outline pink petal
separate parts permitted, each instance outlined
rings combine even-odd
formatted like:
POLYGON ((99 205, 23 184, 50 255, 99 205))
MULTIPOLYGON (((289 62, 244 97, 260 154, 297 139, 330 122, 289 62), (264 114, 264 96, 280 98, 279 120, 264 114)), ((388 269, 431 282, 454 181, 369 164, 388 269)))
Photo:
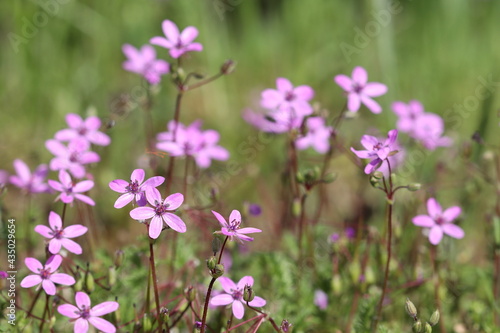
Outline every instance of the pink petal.
POLYGON ((373 136, 367 135, 363 135, 361 139, 361 143, 366 150, 371 151, 373 150, 374 146, 378 145, 379 143, 379 139, 373 136))
POLYGON ((115 201, 114 208, 120 209, 121 208, 122 208, 128 204, 134 199, 135 195, 130 193, 126 193, 122 195, 115 201))
POLYGON ((81 318, 77 320, 76 321, 74 327, 74 333, 87 333, 89 329, 89 325, 87 320, 82 318, 81 318))
POLYGON ((162 29, 165 35, 170 41, 174 43, 178 41, 179 35, 179 30, 175 23, 169 20, 164 20, 162 23, 162 29))
POLYGON ((105 146, 109 145, 111 141, 110 137, 107 135, 101 132, 95 131, 96 132, 91 132, 87 134, 87 137, 90 142, 96 145, 105 146))
POLYGON ((386 93, 388 89, 386 85, 381 83, 372 82, 366 84, 363 89, 363 93, 367 95, 367 96, 374 97, 380 96, 386 93))
POLYGON ((151 187, 156 187, 162 184, 165 180, 165 178, 161 176, 154 176, 156 177, 152 177, 145 181, 142 187, 150 186, 151 187))
POLYGON ((174 214, 170 213, 164 213, 162 217, 166 224, 171 228, 176 231, 180 233, 185 233, 187 229, 185 224, 182 220, 181 218, 174 214))
POLYGON ((169 49, 173 47, 174 45, 175 44, 163 37, 154 37, 150 39, 150 43, 154 45, 156 45, 169 49))
POLYGON ((78 114, 70 113, 66 115, 66 121, 69 127, 75 129, 77 129, 82 125, 83 121, 81 117, 78 114))
POLYGON ((127 192, 126 187, 130 184, 124 180, 118 179, 116 180, 114 180, 109 183, 109 187, 114 191, 120 193, 125 193, 127 192))
POLYGON ((372 99, 369 97, 365 95, 361 95, 361 102, 373 113, 378 114, 382 112, 382 109, 380 105, 372 99))
POLYGON ((237 232, 235 232, 235 236, 241 240, 242 241, 247 241, 249 242, 254 240, 254 238, 249 236, 243 235, 245 234, 240 234, 237 232))
POLYGON ((410 116, 411 111, 410 113, 408 106, 405 103, 398 101, 391 103, 391 108, 395 114, 399 117, 405 117, 410 116))
POLYGON ((66 155, 68 150, 67 147, 60 142, 56 140, 52 139, 50 139, 45 142, 46 149, 47 148, 53 155, 58 156, 66 155))
POLYGON ((379 164, 383 161, 377 158, 371 161, 371 162, 367 164, 364 170, 365 174, 370 174, 377 169, 379 165, 379 164))
POLYGON ((153 239, 157 239, 162 231, 163 225, 162 219, 158 216, 154 216, 151 221, 151 222, 149 226, 149 237, 153 239))
POLYGON ((61 240, 54 238, 49 243, 48 249, 50 253, 54 254, 58 254, 61 248, 62 242, 61 244, 61 240))
POLYGON ((144 220, 152 218, 156 214, 154 209, 150 207, 139 207, 130 211, 130 215, 133 219, 138 220, 144 220))
POLYGON ((226 294, 223 294, 215 296, 210 300, 210 304, 214 306, 224 306, 230 304, 234 301, 234 297, 233 299, 232 295, 226 294))
POLYGON ((255 307, 261 307, 265 306, 267 302, 263 298, 256 296, 255 296, 253 300, 250 302, 249 303, 250 306, 255 307))
POLYGON ((70 252, 78 255, 82 254, 82 249, 80 245, 72 240, 65 238, 64 237, 61 241, 61 245, 65 248, 70 252))
MULTIPOLYGON (((74 199, 73 195, 69 195, 63 192, 57 197, 64 203, 71 203, 75 200, 74 199)), ((57 201, 57 198, 56 199, 57 201)))
POLYGON ((439 203, 433 198, 429 198, 427 202, 427 209, 430 217, 431 217, 434 219, 438 218, 442 213, 442 209, 439 203))
POLYGON ((168 204, 168 210, 174 210, 180 207, 184 200, 184 196, 180 193, 174 193, 176 194, 172 194, 165 199, 164 204, 168 204))
POLYGON ((437 226, 432 227, 429 234, 429 239, 431 243, 431 244, 436 245, 440 242, 443 236, 443 231, 441 227, 436 225, 437 226))
POLYGON ((185 51, 193 51, 200 52, 204 49, 203 48, 202 44, 198 43, 192 43, 185 47, 185 51))
POLYGON ((74 197, 79 200, 89 205, 94 206, 95 204, 95 202, 89 197, 85 195, 79 194, 75 194, 74 197))
POLYGON ((35 273, 39 273, 40 270, 43 269, 43 265, 37 260, 34 258, 29 257, 25 258, 25 264, 28 268, 30 270, 35 273))
POLYGON ((212 212, 218 221, 221 225, 221 226, 226 227, 230 226, 228 224, 222 215, 214 211, 212 211, 212 212))
POLYGON ((75 279, 71 276, 67 274, 61 273, 55 273, 57 274, 53 274, 50 276, 50 280, 55 283, 63 285, 67 285, 69 286, 75 284, 75 279))
POLYGON ((463 229, 456 225, 449 223, 441 226, 444 233, 454 238, 459 239, 463 238, 465 234, 463 230, 463 229))
POLYGON ((247 228, 242 228, 237 230, 237 233, 242 234, 254 233, 258 233, 262 232, 262 230, 255 228, 249 227, 245 227, 247 228))
POLYGON ((461 213, 461 208, 458 206, 454 206, 445 210, 442 215, 446 222, 451 222, 457 218, 461 213))
POLYGON ((104 332, 105 333, 115 333, 116 329, 114 325, 108 321, 104 319, 97 317, 91 317, 87 319, 92 325, 100 331, 104 332))
POLYGON ((77 137, 78 136, 78 132, 74 129, 62 129, 64 130, 59 130, 59 131, 55 133, 54 137, 56 140, 63 141, 69 141, 77 137))
POLYGON ((363 159, 370 158, 373 156, 373 152, 372 151, 362 150, 355 150, 355 149, 351 147, 351 151, 358 157, 363 159))
POLYGON ((62 315, 68 317, 72 319, 79 318, 80 316, 79 314, 80 310, 75 306, 71 304, 65 304, 58 306, 57 311, 62 315))
POLYGON ((163 142, 160 142, 156 144, 156 148, 163 151, 168 152, 170 155, 175 156, 180 156, 184 155, 184 151, 182 147, 180 147, 178 143, 167 141, 163 142))
POLYGON ((198 35, 198 31, 195 27, 189 26, 185 28, 180 35, 180 38, 182 42, 182 44, 186 45, 191 43, 198 35))
POLYGON ((155 188, 151 187, 147 187, 145 190, 147 200, 152 206, 156 206, 158 204, 163 202, 160 192, 155 188))
POLYGON ((351 78, 345 75, 338 75, 334 77, 334 81, 344 90, 348 92, 349 92, 352 90, 353 86, 351 78))
POLYGON ((145 177, 145 173, 143 169, 135 169, 132 173, 130 178, 132 182, 133 181, 137 181, 139 183, 137 184, 142 184, 142 181, 143 183, 145 177))
POLYGON ((358 66, 353 69, 352 76, 353 81, 354 81, 359 85, 363 86, 366 84, 367 80, 367 73, 365 69, 362 67, 358 66))
POLYGON ((47 279, 43 279, 45 280, 42 280, 42 286, 45 292, 49 295, 55 295, 56 293, 56 288, 55 284, 51 281, 47 279))
POLYGON ((64 230, 64 237, 67 238, 73 238, 78 237, 84 234, 88 231, 88 228, 84 226, 80 225, 73 225, 66 227, 64 230))
POLYGON ((63 228, 62 227, 62 221, 60 216, 56 213, 52 211, 49 214, 48 220, 52 230, 59 229, 63 228))
POLYGON ((49 257, 47 261, 46 260, 45 268, 49 270, 50 272, 54 272, 58 269, 62 262, 62 256, 58 255, 51 255, 53 256, 49 257))
POLYGON ((277 78, 276 83, 277 88, 279 92, 283 93, 290 92, 293 90, 293 86, 289 80, 285 78, 277 78))
POLYGON ((96 131, 100 128, 101 124, 99 117, 93 116, 89 116, 84 122, 84 127, 88 130, 92 131, 96 131))
POLYGON ((84 192, 86 192, 93 188, 94 184, 94 182, 90 180, 86 180, 78 183, 73 187, 73 192, 79 193, 84 192))
POLYGON ((34 229, 34 231, 38 233, 44 237, 49 238, 53 238, 52 231, 53 230, 44 225, 37 225, 34 229))
POLYGON ((115 311, 119 308, 119 303, 113 301, 109 301, 107 302, 103 302, 91 308, 90 315, 93 316, 102 316, 115 311))
POLYGON ((207 151, 212 159, 223 161, 229 159, 229 152, 225 148, 218 146, 214 146, 207 150, 207 151))
POLYGON ((72 187, 72 179, 68 172, 64 170, 60 170, 58 176, 61 183, 64 187, 68 188, 72 187))
POLYGON ((278 91, 274 89, 265 89, 261 94, 261 99, 260 103, 262 107, 269 109, 276 109, 283 100, 283 98, 282 94, 278 91))
POLYGON ((358 93, 354 93, 354 92, 348 94, 348 110, 352 112, 356 112, 359 110, 361 103, 360 97, 358 93))
POLYGON ((134 60, 140 57, 140 55, 137 49, 133 46, 129 44, 125 44, 122 46, 122 50, 126 57, 132 60, 134 60))
POLYGON ((223 276, 218 279, 222 287, 225 292, 232 295, 233 291, 237 289, 236 285, 230 278, 226 277, 223 276))
POLYGON ((29 288, 39 284, 42 282, 42 277, 41 279, 40 275, 28 275, 21 281, 20 286, 24 288, 29 288))
POLYGON ((89 297, 86 293, 82 292, 77 292, 75 296, 75 298, 76 304, 79 309, 83 309, 85 307, 87 308, 91 306, 91 302, 89 297))
MULTIPOLYGON (((82 152, 80 155, 79 161, 81 164, 85 164, 96 163, 100 161, 100 157, 96 152, 90 151, 85 151, 87 152, 82 152)), ((83 176, 82 177, 78 177, 78 178, 82 178, 83 176)))
POLYGON ((22 160, 18 159, 15 159, 13 163, 16 172, 20 179, 25 183, 29 183, 31 179, 31 172, 27 165, 22 160))
POLYGON ((241 215, 239 211, 237 210, 233 210, 230 215, 229 219, 229 223, 231 223, 233 221, 241 221, 241 215))
POLYGON ((244 277, 240 279, 240 280, 237 284, 237 289, 243 290, 246 285, 253 286, 254 282, 254 280, 252 276, 244 276, 244 277))
POLYGON ((241 301, 237 300, 233 300, 235 301, 232 304, 232 309, 234 316, 238 319, 242 319, 244 315, 245 310, 243 305, 241 301))
POLYGON ((299 98, 303 100, 307 101, 311 100, 314 96, 314 91, 310 86, 304 85, 303 85, 296 87, 293 91, 294 95, 299 98))
POLYGON ((388 131, 388 138, 385 143, 387 145, 392 145, 396 142, 398 135, 398 131, 395 129, 388 131))
POLYGON ((412 220, 413 224, 417 226, 422 227, 432 228, 436 224, 434 220, 429 216, 425 215, 417 215, 419 216, 415 216, 412 220))

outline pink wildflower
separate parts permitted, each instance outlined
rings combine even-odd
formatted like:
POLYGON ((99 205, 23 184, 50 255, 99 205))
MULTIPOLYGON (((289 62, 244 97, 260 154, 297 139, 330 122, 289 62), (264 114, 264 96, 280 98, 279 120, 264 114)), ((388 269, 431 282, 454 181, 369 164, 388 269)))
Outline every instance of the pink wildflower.
POLYGON ((237 210, 233 210, 230 215, 229 220, 229 224, 222 215, 212 210, 212 212, 222 227, 220 232, 224 235, 229 236, 232 240, 235 238, 239 240, 240 242, 245 241, 253 241, 254 238, 248 236, 245 234, 252 233, 258 233, 263 231, 256 228, 249 227, 240 229, 241 221, 241 213, 237 210))
POLYGON ((98 154, 89 150, 90 144, 86 139, 76 138, 69 142, 67 146, 56 140, 52 139, 46 141, 46 147, 55 157, 50 161, 50 170, 68 170, 75 178, 83 178, 86 172, 84 165, 86 164, 99 162, 100 158, 98 154))
POLYGON ((398 131, 396 130, 392 130, 388 132, 388 137, 384 143, 380 142, 378 138, 368 135, 364 135, 361 140, 361 144, 363 145, 366 150, 362 150, 358 151, 351 147, 351 151, 356 154, 359 158, 366 159, 371 159, 370 163, 365 167, 364 172, 367 174, 369 174, 376 170, 382 162, 386 160, 390 155, 397 151, 395 147, 395 143, 397 139, 398 131))
POLYGON ((29 270, 30 270, 36 274, 26 276, 21 282, 21 287, 26 288, 41 285, 46 293, 49 295, 55 295, 56 289, 55 283, 69 286, 75 284, 75 279, 68 274, 60 273, 55 273, 61 264, 63 258, 59 255, 54 255, 49 258, 44 267, 38 260, 29 257, 25 259, 25 263, 29 270))
POLYGON ((321 154, 325 154, 329 150, 330 146, 330 137, 333 131, 332 127, 325 126, 325 120, 320 117, 311 117, 306 120, 307 131, 306 135, 297 139, 296 144, 298 149, 301 150, 307 149, 309 147, 313 147, 317 152, 321 154))
POLYGON ((203 46, 199 43, 193 43, 194 39, 198 36, 198 31, 195 27, 189 26, 185 28, 181 33, 176 25, 176 24, 169 20, 164 20, 162 23, 162 28, 166 37, 153 37, 150 41, 151 44, 160 46, 169 49, 170 56, 177 58, 188 52, 195 51, 199 52, 203 50, 203 46))
POLYGON ((304 85, 294 87, 288 79, 282 78, 277 78, 276 83, 277 89, 267 89, 262 92, 261 97, 261 106, 270 110, 280 110, 294 113, 297 117, 301 117, 312 114, 313 110, 309 102, 314 96, 314 91, 310 86, 304 85))
POLYGON ((109 136, 99 131, 101 124, 101 120, 95 116, 91 116, 83 120, 81 115, 71 113, 66 115, 66 121, 69 128, 58 131, 55 135, 56 140, 65 142, 67 141, 71 141, 78 138, 83 139, 93 144, 103 146, 109 145, 111 140, 109 136))
POLYGON ((49 188, 45 180, 48 174, 49 170, 47 165, 43 164, 38 166, 33 174, 31 172, 27 165, 21 159, 16 159, 13 163, 17 175, 11 175, 9 179, 10 183, 23 190, 29 193, 37 193, 48 192, 49 188))
POLYGON ((76 199, 81 201, 94 207, 95 203, 90 197, 80 193, 89 191, 94 186, 94 182, 90 180, 86 180, 79 182, 75 184, 68 173, 64 170, 59 170, 59 178, 60 182, 53 180, 48 180, 49 185, 56 191, 61 192, 55 200, 60 200, 65 203, 72 203, 76 199))
POLYGON ((314 294, 314 304, 321 310, 326 310, 326 309, 328 305, 328 297, 326 293, 324 291, 320 290, 316 290, 314 294))
POLYGON ((156 51, 151 45, 144 45, 141 49, 137 49, 131 45, 125 44, 122 48, 123 52, 128 58, 123 64, 123 68, 128 71, 142 75, 150 84, 157 85, 161 80, 160 76, 169 73, 170 67, 168 63, 164 60, 156 59, 156 51))
POLYGON ((133 200, 140 206, 145 206, 147 202, 145 194, 145 187, 156 187, 160 185, 164 182, 165 178, 160 176, 157 176, 150 178, 143 183, 145 177, 145 173, 143 169, 135 169, 130 176, 130 181, 126 181, 121 179, 114 180, 109 183, 109 187, 114 191, 119 193, 123 193, 116 201, 114 205, 115 208, 122 208, 133 200))

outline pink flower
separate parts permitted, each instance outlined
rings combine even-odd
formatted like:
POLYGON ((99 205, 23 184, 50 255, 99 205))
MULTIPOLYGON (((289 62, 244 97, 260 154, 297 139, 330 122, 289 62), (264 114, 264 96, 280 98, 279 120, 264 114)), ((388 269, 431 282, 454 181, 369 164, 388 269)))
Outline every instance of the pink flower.
POLYGON ((301 127, 304 117, 298 117, 294 115, 294 113, 289 110, 277 110, 268 112, 267 114, 257 113, 250 109, 245 109, 242 116, 244 120, 253 126, 262 131, 272 133, 285 133, 295 129, 297 130, 301 127))
POLYGON ((198 52, 203 50, 203 46, 199 43, 193 43, 194 39, 198 36, 198 31, 195 27, 189 26, 187 27, 180 33, 176 24, 169 20, 164 20, 162 23, 162 28, 166 38, 162 37, 153 37, 150 41, 151 44, 160 46, 169 49, 170 55, 174 58, 178 58, 185 53, 192 51, 196 51, 198 52))
POLYGON ((353 69, 352 78, 345 75, 337 75, 334 79, 337 84, 345 91, 348 96, 348 110, 354 112, 358 111, 362 102, 371 112, 376 114, 381 113, 382 109, 378 103, 374 101, 371 97, 377 97, 387 93, 387 86, 381 83, 373 82, 367 83, 367 73, 365 69, 358 66, 353 69))
POLYGON ((299 150, 303 150, 309 147, 313 147, 317 152, 321 154, 325 154, 329 150, 330 146, 330 137, 333 131, 332 127, 325 126, 325 120, 320 117, 311 117, 306 119, 307 134, 296 141, 296 145, 299 150))
POLYGON ((396 130, 392 130, 388 132, 388 137, 383 143, 379 141, 379 139, 375 137, 367 135, 364 135, 361 140, 361 144, 363 145, 366 150, 362 150, 358 151, 351 147, 351 151, 356 154, 359 158, 366 159, 371 159, 370 163, 365 167, 364 171, 367 175, 378 169, 379 165, 388 158, 391 153, 398 152, 394 146, 397 139, 398 131, 396 130))
POLYGON ((26 288, 41 284, 45 292, 49 295, 55 295, 56 289, 55 283, 69 286, 75 284, 75 279, 69 275, 62 273, 56 273, 56 271, 59 267, 62 261, 62 257, 59 255, 54 255, 49 258, 44 267, 38 260, 29 257, 25 259, 25 263, 29 270, 30 270, 36 274, 26 276, 21 282, 21 287, 26 288))
POLYGON ((83 178, 86 172, 84 165, 86 164, 99 162, 100 158, 98 154, 89 150, 90 144, 86 139, 76 138, 69 142, 68 147, 56 140, 52 139, 46 141, 46 147, 55 157, 50 162, 50 170, 68 170, 75 178, 83 178))
POLYGON ((49 170, 47 165, 43 164, 38 166, 33 174, 31 172, 27 165, 20 159, 16 159, 13 163, 17 175, 12 175, 9 179, 10 183, 23 190, 29 193, 37 193, 48 192, 49 188, 45 180, 48 174, 49 170))
POLYGON ((175 142, 173 136, 175 122, 171 121, 168 125, 169 132, 159 133, 157 137, 159 141, 156 146, 160 150, 168 152, 171 156, 189 156, 193 157, 197 165, 201 168, 208 168, 211 164, 211 159, 220 160, 227 160, 229 157, 229 152, 224 148, 218 145, 220 137, 219 133, 214 130, 201 131, 201 122, 196 121, 187 127, 181 124, 178 125, 175 134, 175 142))
POLYGON ((74 333, 85 333, 89 331, 89 323, 96 328, 96 329, 105 333, 112 333, 116 332, 115 325, 106 320, 99 317, 115 311, 119 308, 119 304, 117 302, 111 301, 101 303, 91 308, 91 301, 88 295, 83 292, 77 292, 75 295, 76 306, 69 304, 60 305, 57 309, 60 314, 70 318, 70 322, 74 322, 74 333))
POLYGON ((240 242, 245 241, 253 241, 254 238, 248 236, 245 234, 252 233, 258 233, 263 231, 256 228, 249 227, 240 229, 241 221, 241 213, 237 210, 233 210, 230 215, 229 220, 229 224, 222 215, 212 210, 212 212, 222 227, 220 233, 230 237, 231 241, 234 238, 238 239, 240 242))
MULTIPOLYGON (((398 153, 390 156, 387 159, 389 163, 382 163, 376 170, 382 172, 385 177, 389 177, 389 170, 388 166, 390 162, 391 170, 394 174, 394 171, 404 164, 406 156, 406 151, 399 143, 397 138, 392 145, 392 149, 398 153)), ((378 137, 380 143, 386 139, 378 137)))
POLYGON ((411 133, 415 126, 415 122, 417 118, 424 114, 424 108, 422 104, 417 100, 411 100, 408 104, 398 101, 392 103, 392 109, 394 113, 398 116, 397 129, 402 132, 411 133))
POLYGON ((78 237, 86 233, 88 229, 84 226, 80 225, 72 225, 65 228, 62 227, 62 221, 60 216, 56 212, 50 211, 48 220, 50 228, 44 225, 37 225, 34 229, 34 231, 45 237, 50 239, 48 250, 51 254, 58 254, 62 247, 66 248, 68 251, 78 255, 82 253, 82 249, 80 245, 70 239, 73 238, 78 237))
POLYGON ((157 239, 162 231, 163 221, 169 227, 178 232, 182 233, 186 232, 186 226, 182 219, 175 214, 171 213, 181 206, 185 197, 180 193, 176 193, 169 196, 163 201, 159 191, 153 187, 147 187, 145 191, 147 200, 153 207, 140 207, 133 209, 130 213, 131 217, 136 220, 141 220, 152 219, 149 228, 149 237, 153 239, 157 239))
POLYGON ((8 172, 4 170, 0 170, 0 189, 1 189, 8 184, 9 180, 9 176, 8 172))
POLYGON ((453 142, 451 138, 442 135, 444 131, 444 124, 443 119, 439 116, 435 114, 431 113, 426 113, 416 119, 414 126, 413 133, 413 137, 422 143, 425 148, 429 150, 434 150, 438 147, 445 147, 450 146, 453 142))
MULTIPOLYGON (((230 279, 226 277, 221 277, 217 280, 220 282, 223 289, 226 293, 215 296, 210 300, 210 304, 216 306, 223 306, 227 305, 232 304, 232 309, 234 316, 238 319, 242 319, 244 315, 245 310, 244 305, 246 303, 243 299, 244 290, 245 286, 253 286, 254 282, 253 277, 249 276, 245 276, 236 284, 230 279)), ((250 302, 247 303, 253 307, 261 307, 265 306, 266 302, 263 298, 257 296, 250 302)))
POLYGON ((169 73, 170 67, 167 61, 156 59, 156 51, 151 45, 144 45, 140 50, 128 44, 122 46, 123 53, 129 58, 123 63, 123 68, 128 71, 142 75, 149 83, 155 85, 161 82, 160 76, 169 73))
POLYGON ((328 304, 328 297, 326 293, 324 291, 320 290, 316 290, 314 294, 314 303, 320 310, 324 310, 327 308, 328 304))
POLYGON ((261 106, 267 109, 274 110, 280 110, 294 113, 297 117, 301 117, 312 114, 313 110, 309 102, 314 96, 314 91, 310 86, 302 85, 294 88, 290 81, 284 78, 277 78, 276 83, 277 89, 267 89, 262 92, 261 97, 261 106))
POLYGON ((89 191, 94 186, 94 182, 90 180, 86 180, 79 182, 75 184, 72 180, 70 175, 64 170, 59 170, 59 178, 60 182, 53 180, 48 180, 49 185, 55 190, 62 193, 55 199, 60 200, 65 203, 72 203, 76 199, 81 201, 94 207, 95 203, 90 197, 80 193, 89 191))
POLYGON ((114 180, 109 183, 109 187, 114 191, 119 193, 123 193, 116 201, 114 205, 115 208, 122 208, 133 200, 140 206, 145 206, 147 202, 145 195, 145 187, 156 187, 160 185, 164 182, 165 178, 160 176, 157 176, 150 178, 143 183, 145 177, 145 173, 143 169, 135 169, 132 173, 129 182, 121 179, 114 180))
POLYGON ((109 136, 99 131, 101 124, 101 122, 99 118, 95 116, 91 116, 83 120, 81 115, 71 113, 66 115, 66 121, 69 128, 58 131, 55 135, 56 140, 65 142, 67 141, 71 141, 78 138, 85 140, 93 144, 103 146, 109 145, 111 140, 109 136))
POLYGON ((464 231, 458 226, 452 223, 461 213, 461 208, 457 206, 450 207, 443 212, 441 206, 433 197, 427 200, 427 207, 428 215, 419 215, 414 217, 412 221, 415 225, 426 228, 430 228, 429 236, 429 240, 431 244, 435 245, 439 244, 443 236, 443 233, 453 238, 460 239, 464 237, 464 231))

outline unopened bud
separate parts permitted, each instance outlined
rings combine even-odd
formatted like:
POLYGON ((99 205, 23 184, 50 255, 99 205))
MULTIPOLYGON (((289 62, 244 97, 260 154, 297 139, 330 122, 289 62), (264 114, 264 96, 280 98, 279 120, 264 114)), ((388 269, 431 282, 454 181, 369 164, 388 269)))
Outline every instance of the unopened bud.
POLYGON ((111 287, 115 285, 117 279, 115 266, 110 266, 108 270, 108 286, 111 287))
POLYGON ((49 329, 51 329, 52 330, 56 322, 56 318, 57 317, 53 316, 50 318, 49 325, 49 329))
POLYGON ((433 314, 432 314, 430 318, 429 323, 431 326, 435 326, 439 321, 440 317, 440 314, 438 310, 435 310, 433 314))
POLYGON ((305 182, 305 178, 304 174, 300 171, 298 171, 296 175, 296 178, 297 182, 301 184, 305 182))
POLYGON ((415 319, 417 316, 417 310, 414 304, 407 298, 405 305, 405 309, 409 316, 415 319))
POLYGON ((427 333, 432 333, 432 326, 428 323, 426 323, 425 326, 424 331, 422 332, 427 333))
POLYGON ((217 264, 217 258, 214 256, 210 257, 207 261, 207 266, 209 270, 213 270, 217 264))
POLYGON ((228 61, 227 59, 221 67, 221 73, 225 75, 229 75, 230 74, 235 70, 236 64, 233 60, 229 59, 228 61))
POLYGON ((381 187, 379 183, 379 179, 375 177, 371 176, 370 179, 370 184, 373 185, 371 186, 375 188, 379 188, 381 187))
POLYGON ((282 332, 287 333, 291 332, 291 330, 292 324, 290 323, 285 319, 284 319, 281 324, 280 328, 282 332))
POLYGON ((122 265, 124 257, 124 252, 121 250, 117 250, 115 253, 114 264, 116 268, 118 268, 122 265))
POLYGON ((222 242, 219 236, 217 235, 216 234, 212 240, 211 247, 212 247, 212 251, 214 254, 214 255, 219 252, 220 248, 221 248, 222 242))
POLYGON ((384 176, 384 174, 380 171, 376 171, 372 173, 372 177, 373 177, 378 180, 383 178, 384 176))
POLYGON ((421 321, 419 320, 415 322, 412 327, 412 332, 415 333, 423 333, 423 326, 421 321))
POLYGON ((160 314, 163 318, 163 322, 166 323, 168 323, 170 319, 169 310, 167 308, 163 307, 161 307, 160 310, 160 314))
POLYGON ((243 298, 245 302, 250 302, 254 299, 255 295, 252 286, 248 285, 245 285, 244 289, 244 293, 243 298))
POLYGON ((211 270, 211 276, 216 279, 223 275, 224 273, 224 265, 222 264, 216 264, 214 268, 214 269, 211 270))
POLYGON ((195 300, 196 296, 196 289, 194 287, 190 286, 186 288, 184 292, 185 294, 186 299, 190 302, 193 302, 195 300))
POLYGON ((87 272, 85 279, 85 288, 88 293, 92 293, 95 289, 95 281, 93 276, 91 272, 87 272))
MULTIPOLYGON (((116 310, 112 313, 113 318, 115 322, 121 322, 121 317, 120 308, 116 308, 118 309, 116 310)), ((115 297, 115 301, 118 302, 118 297, 115 297)))
POLYGON ((331 283, 332 289, 334 294, 338 296, 339 295, 342 293, 343 289, 342 280, 339 274, 337 274, 333 276, 331 283))
POLYGON ((408 185, 408 190, 413 192, 416 191, 420 190, 421 188, 421 184, 419 183, 412 183, 408 185))

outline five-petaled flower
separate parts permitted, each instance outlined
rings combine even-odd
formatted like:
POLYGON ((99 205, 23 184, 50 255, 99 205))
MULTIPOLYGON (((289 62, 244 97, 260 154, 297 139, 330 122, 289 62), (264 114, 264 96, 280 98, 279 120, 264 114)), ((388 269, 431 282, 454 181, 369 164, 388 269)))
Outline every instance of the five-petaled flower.
POLYGON ((362 102, 371 112, 378 114, 382 111, 382 109, 379 104, 372 99, 372 97, 379 97, 387 92, 387 86, 381 83, 373 82, 367 82, 367 73, 365 69, 358 66, 353 69, 352 78, 342 74, 335 76, 334 80, 346 93, 348 97, 348 110, 354 112, 358 111, 362 102))
POLYGON ((395 149, 395 144, 397 137, 398 131, 394 129, 388 132, 388 137, 384 142, 380 142, 378 138, 368 135, 364 135, 361 140, 361 143, 366 150, 356 150, 351 147, 351 151, 356 154, 360 158, 367 159, 371 159, 370 163, 367 164, 364 170, 365 174, 370 174, 378 168, 382 162, 386 160, 391 155, 397 152, 397 149, 395 149))
POLYGON ((194 39, 198 36, 198 31, 195 27, 189 26, 185 28, 181 33, 176 24, 169 20, 164 20, 162 23, 162 29, 166 37, 153 37, 150 41, 151 44, 160 46, 169 49, 170 56, 177 59, 185 53, 192 51, 196 51, 198 52, 203 50, 203 46, 199 43, 193 43, 194 39))
POLYGON ((294 87, 288 79, 284 78, 277 78, 276 83, 277 89, 266 89, 261 94, 261 106, 270 110, 279 110, 292 112, 297 118, 312 114, 313 110, 309 102, 314 96, 314 91, 310 86, 304 85, 294 87))
POLYGON ((78 138, 83 139, 93 144, 103 146, 109 145, 111 140, 109 136, 99 131, 101 124, 101 120, 95 116, 91 116, 83 120, 81 115, 71 113, 66 115, 66 121, 69 128, 58 131, 55 135, 55 139, 61 141, 71 141, 78 138))
POLYGON ((61 192, 55 200, 60 200, 65 203, 71 203, 76 199, 77 199, 87 204, 94 206, 95 202, 88 196, 80 193, 86 192, 93 188, 94 182, 90 180, 85 180, 74 184, 72 179, 70 175, 64 170, 59 170, 59 178, 60 182, 53 180, 48 180, 49 185, 55 190, 61 192))
POLYGON ((84 178, 86 171, 84 165, 86 164, 99 162, 101 157, 95 152, 89 151, 90 145, 89 140, 78 137, 71 140, 67 146, 57 140, 53 139, 47 140, 45 144, 47 149, 56 156, 50 161, 50 170, 68 170, 75 178, 84 178))
MULTIPOLYGON (((249 276, 245 276, 236 284, 230 279, 226 277, 221 277, 217 280, 220 281, 222 287, 226 294, 220 294, 214 297, 210 300, 210 304, 214 306, 224 306, 232 304, 232 309, 234 316, 238 319, 242 319, 244 315, 245 310, 244 305, 245 301, 243 299, 245 285, 252 287, 254 283, 253 277, 249 276)), ((255 296, 253 300, 247 304, 253 307, 261 307, 265 306, 266 302, 262 297, 255 296)))
POLYGON ((429 241, 434 245, 439 244, 443 236, 443 233, 453 238, 460 239, 464 237, 465 234, 462 228, 452 223, 461 213, 461 208, 458 206, 453 206, 447 209, 443 212, 441 205, 433 197, 427 200, 427 207, 428 215, 419 215, 414 217, 412 221, 414 225, 426 228, 430 228, 429 237, 429 241))
POLYGON ((61 255, 54 255, 49 258, 44 267, 38 260, 29 257, 25 259, 25 263, 29 270, 30 270, 36 274, 26 276, 20 283, 21 287, 26 288, 42 285, 45 292, 49 295, 55 295, 56 289, 55 283, 69 286, 75 284, 75 279, 68 274, 60 273, 55 273, 63 261, 61 255))
POLYGON ((76 306, 68 304, 59 305, 57 309, 60 314, 70 318, 70 322, 74 322, 74 333, 86 333, 89 329, 89 324, 93 325, 96 329, 105 333, 112 333, 116 332, 115 325, 106 320, 99 317, 115 311, 119 308, 119 304, 113 301, 103 302, 91 308, 91 301, 88 295, 83 292, 77 292, 75 295, 76 306))
POLYGON ((48 220, 50 228, 44 225, 37 225, 34 229, 34 231, 45 237, 50 239, 48 249, 51 254, 58 254, 62 247, 73 253, 78 255, 82 253, 82 247, 71 239, 72 238, 79 237, 87 232, 87 227, 80 225, 73 225, 63 228, 61 217, 55 212, 51 211, 49 214, 48 220))
POLYGON ((321 154, 325 154, 329 150, 330 146, 330 137, 333 131, 332 127, 325 126, 325 120, 321 117, 311 117, 306 120, 307 131, 306 135, 296 140, 296 145, 299 150, 303 150, 309 147, 313 147, 317 152, 321 154))
POLYGON ((144 182, 145 174, 144 169, 135 169, 130 176, 130 181, 126 181, 121 179, 114 180, 109 183, 109 187, 114 191, 120 193, 124 193, 115 201, 114 208, 122 208, 134 199, 138 206, 145 206, 147 202, 145 195, 145 189, 148 187, 156 187, 160 185, 164 182, 165 178, 161 176, 152 177, 145 181, 144 182))
POLYGON ((26 163, 19 159, 15 159, 13 163, 17 175, 11 175, 9 179, 10 183, 21 189, 29 193, 39 193, 46 192, 50 189, 45 181, 49 171, 48 166, 44 164, 40 165, 36 168, 34 173, 32 174, 29 168, 26 163))
POLYGON ((151 219, 151 222, 149 226, 149 237, 153 239, 157 239, 162 231, 163 221, 169 227, 178 232, 182 233, 186 232, 186 226, 180 217, 172 213, 183 204, 184 196, 180 193, 171 194, 164 200, 162 200, 160 192, 154 187, 147 187, 145 191, 147 200, 152 207, 140 207, 133 209, 130 213, 131 217, 136 220, 142 220, 151 219))
POLYGON ((126 43, 122 48, 123 52, 128 58, 123 64, 123 68, 128 71, 142 75, 150 84, 155 85, 161 82, 161 75, 169 73, 170 67, 166 61, 160 59, 156 59, 156 50, 150 45, 145 45, 138 49, 126 43))
POLYGON ((227 236, 232 240, 235 238, 241 241, 253 241, 254 238, 248 236, 245 234, 252 233, 258 233, 263 231, 256 228, 248 227, 240 229, 241 221, 241 213, 237 210, 233 210, 230 215, 229 220, 229 224, 222 215, 212 210, 212 212, 222 227, 220 233, 227 236))

